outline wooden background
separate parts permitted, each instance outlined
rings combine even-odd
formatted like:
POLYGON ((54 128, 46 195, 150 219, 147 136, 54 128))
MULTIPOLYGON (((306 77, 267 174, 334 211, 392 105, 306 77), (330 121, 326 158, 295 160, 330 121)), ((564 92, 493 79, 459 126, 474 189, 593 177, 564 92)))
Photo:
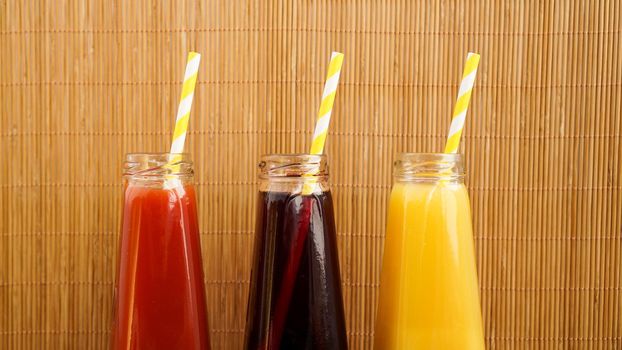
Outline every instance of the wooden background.
POLYGON ((622 182, 622 10, 619 0, 501 1, 497 0, 443 1, 195 1, 104 1, 0 0, 0 349, 105 349, 108 344, 121 205, 121 166, 125 152, 168 150, 187 50, 203 53, 188 142, 194 159, 199 195, 200 223, 212 341, 215 349, 241 349, 250 267, 259 154, 275 152, 305 152, 308 148, 330 50, 345 52, 345 62, 327 147, 335 198, 340 257, 350 345, 354 350, 371 348, 392 158, 401 151, 442 151, 466 51, 480 52, 482 59, 462 146, 467 159, 486 340, 489 349, 618 349, 622 348, 621 292, 622 182))

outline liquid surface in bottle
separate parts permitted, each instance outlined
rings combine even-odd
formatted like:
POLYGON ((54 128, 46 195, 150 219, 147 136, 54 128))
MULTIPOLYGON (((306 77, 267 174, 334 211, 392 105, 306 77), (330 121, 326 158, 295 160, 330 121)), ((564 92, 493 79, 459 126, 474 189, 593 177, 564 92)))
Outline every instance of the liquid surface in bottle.
POLYGON ((347 342, 343 309, 332 200, 329 192, 306 196, 282 192, 260 192, 259 197, 254 256, 247 317, 245 349, 347 349, 347 342))
POLYGON ((175 189, 151 188, 131 185, 126 187, 119 261, 119 271, 117 279, 115 320, 113 330, 112 349, 209 349, 209 340, 196 205, 194 188, 189 185, 175 189))
POLYGON ((485 349, 481 318, 468 193, 464 185, 446 182, 432 183, 396 183, 391 193, 381 278, 381 283, 375 333, 375 349, 485 349))

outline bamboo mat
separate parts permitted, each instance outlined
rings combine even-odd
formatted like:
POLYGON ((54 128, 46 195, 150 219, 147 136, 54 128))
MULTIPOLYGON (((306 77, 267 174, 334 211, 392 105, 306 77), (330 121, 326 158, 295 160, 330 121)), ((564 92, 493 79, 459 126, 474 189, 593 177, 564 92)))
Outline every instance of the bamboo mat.
POLYGON ((199 1, 191 6, 181 1, 22 1, 0 1, 0 293, 0 349, 105 349, 108 345, 121 206, 121 166, 125 152, 168 150, 187 50, 203 53, 188 142, 194 159, 212 343, 215 349, 241 349, 254 225, 258 157, 263 153, 307 151, 331 49, 344 52, 346 57, 328 142, 350 348, 371 349, 392 158, 401 151, 435 152, 442 151, 466 51, 480 52, 482 59, 463 140, 472 204, 485 333, 489 349, 622 349, 621 291, 622 181, 622 10, 619 0, 499 1, 199 1))

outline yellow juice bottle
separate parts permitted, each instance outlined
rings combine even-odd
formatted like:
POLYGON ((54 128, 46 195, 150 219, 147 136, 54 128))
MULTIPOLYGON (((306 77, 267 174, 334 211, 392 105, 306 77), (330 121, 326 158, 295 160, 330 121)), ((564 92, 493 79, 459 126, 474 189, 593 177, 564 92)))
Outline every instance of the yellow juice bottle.
POLYGON ((400 154, 395 164, 395 182, 391 193, 382 267, 379 302, 375 330, 374 349, 484 349, 484 343, 473 242, 469 197, 463 182, 462 160, 460 154, 400 154))

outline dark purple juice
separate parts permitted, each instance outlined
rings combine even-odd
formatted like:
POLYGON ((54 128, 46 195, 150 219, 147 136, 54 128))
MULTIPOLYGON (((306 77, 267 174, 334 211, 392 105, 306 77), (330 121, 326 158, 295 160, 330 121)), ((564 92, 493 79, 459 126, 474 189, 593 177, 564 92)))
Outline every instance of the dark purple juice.
POLYGON ((282 192, 259 192, 259 198, 254 255, 245 334, 245 349, 346 349, 347 345, 338 260, 333 208, 330 192, 305 196, 282 192))

